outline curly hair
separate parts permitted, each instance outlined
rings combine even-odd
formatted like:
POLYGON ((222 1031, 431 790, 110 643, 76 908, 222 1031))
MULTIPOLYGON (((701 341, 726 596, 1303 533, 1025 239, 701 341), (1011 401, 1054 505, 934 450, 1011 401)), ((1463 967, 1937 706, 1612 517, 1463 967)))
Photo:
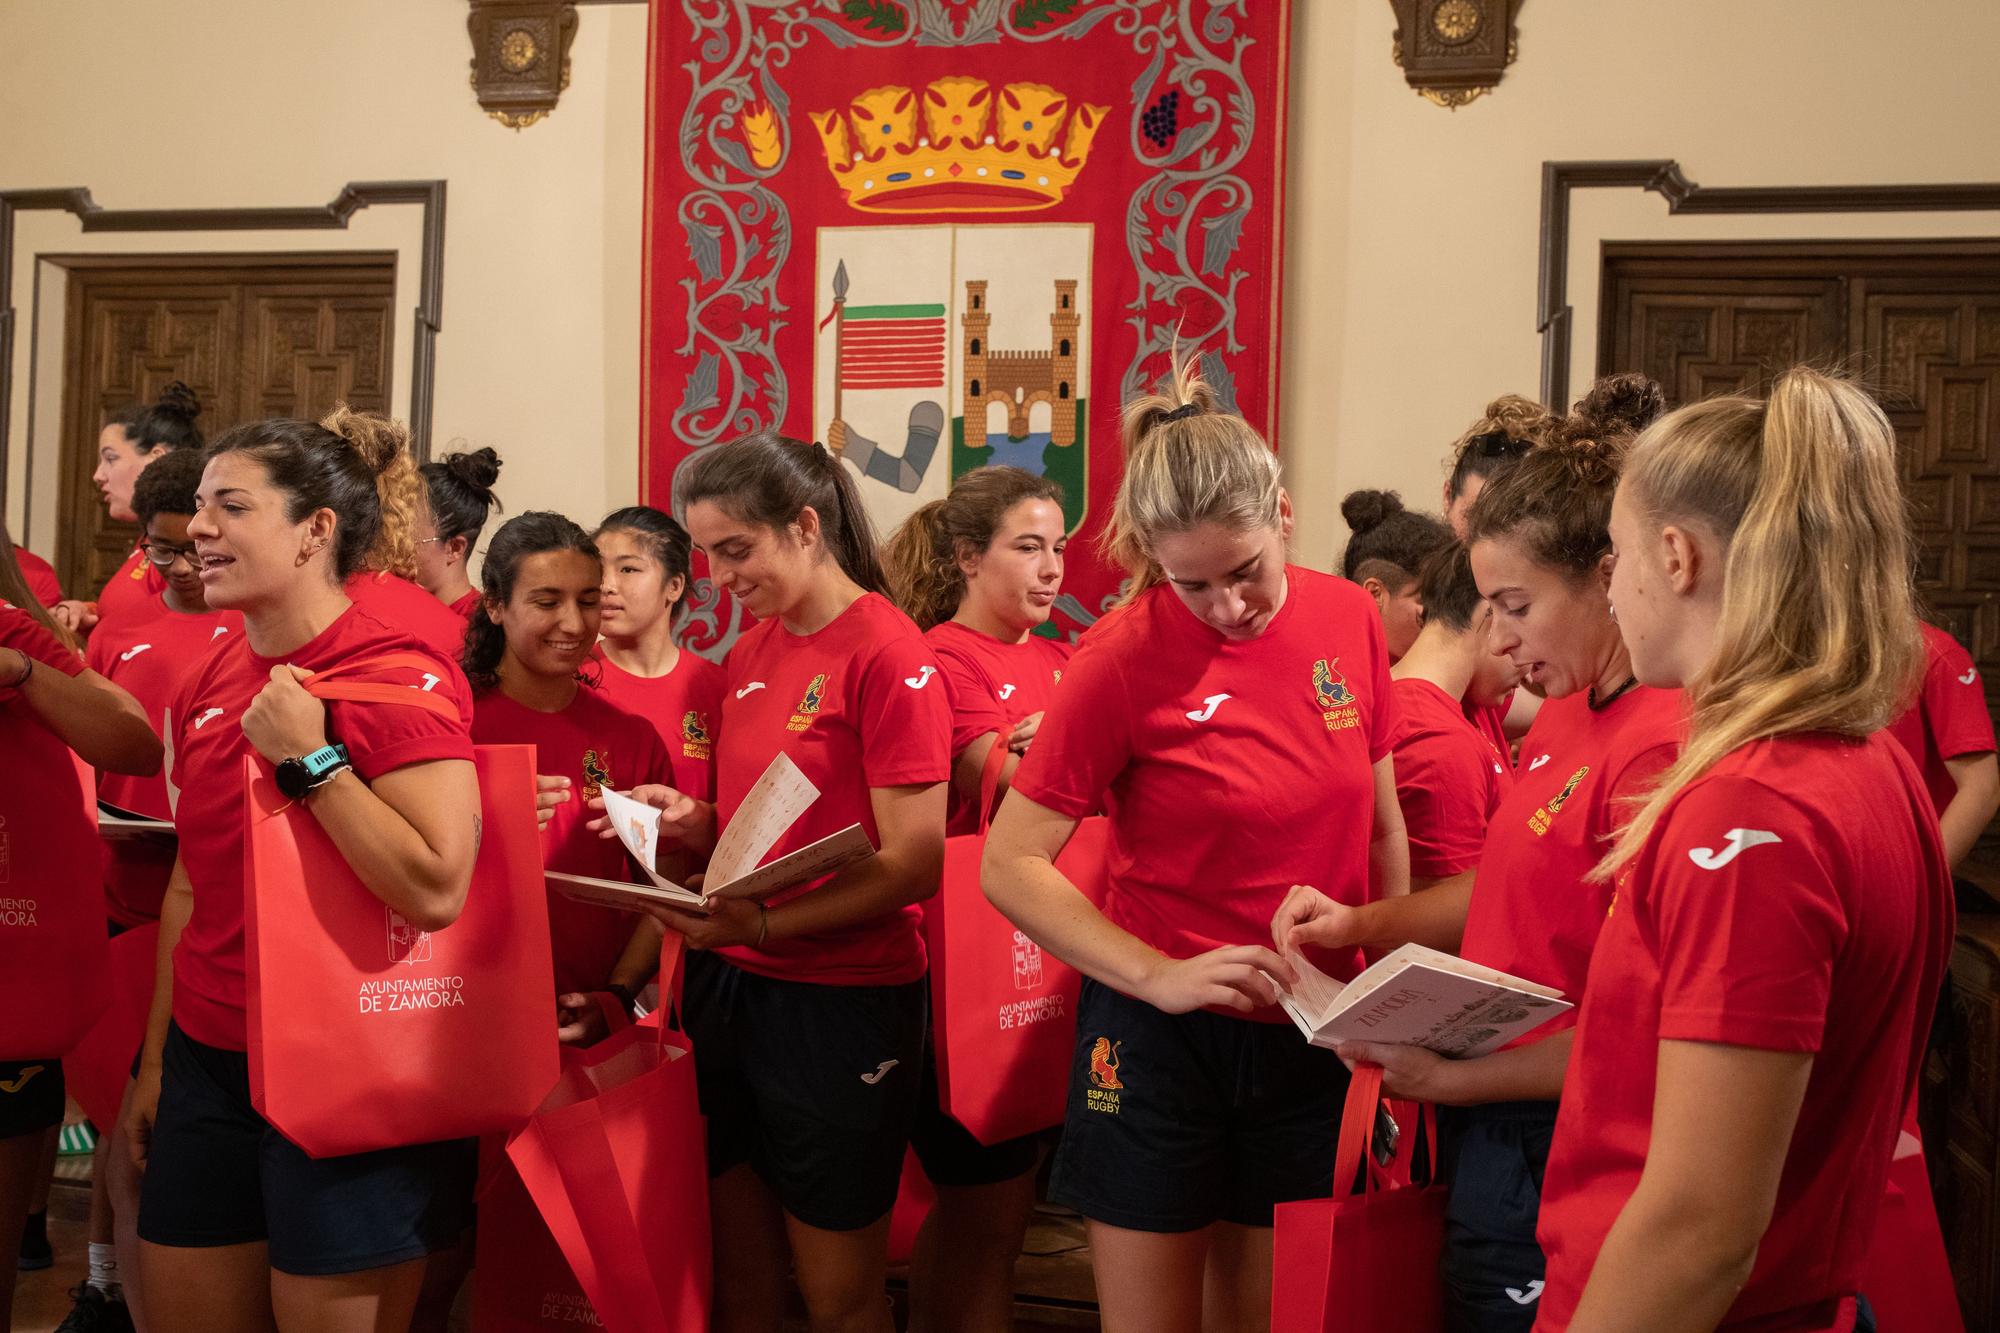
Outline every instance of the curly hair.
POLYGON ((385 571, 413 581, 416 573, 415 532, 416 518, 426 485, 408 450, 409 432, 403 424, 380 415, 355 411, 341 403, 319 425, 346 440, 367 462, 375 474, 380 517, 378 531, 361 567, 374 571, 385 571))
POLYGON ((960 560, 985 551, 994 540, 1006 515, 1015 505, 1028 500, 1046 500, 1062 505, 1062 490, 1056 483, 1016 467, 988 466, 969 472, 956 481, 945 498, 930 502, 913 513, 885 544, 882 561, 893 599, 925 631, 954 617, 967 588, 960 560))
POLYGON ((1446 495, 1454 501, 1462 494, 1467 483, 1475 477, 1490 481, 1518 461, 1528 450, 1545 439, 1556 419, 1546 406, 1520 395, 1505 394, 1488 403, 1481 417, 1468 428, 1453 446, 1446 495))
MULTIPOLYGON (((528 511, 505 522, 491 541, 481 571, 481 590, 485 606, 503 607, 510 601, 522 561, 547 552, 575 551, 596 560, 600 555, 590 535, 565 515, 549 511, 528 511)), ((506 650, 505 630, 481 606, 469 619, 460 664, 476 693, 486 693, 499 685, 498 671, 506 650)))
POLYGON ((1450 527, 1432 515, 1406 510, 1398 493, 1392 491, 1366 490, 1352 492, 1342 500, 1341 511, 1352 532, 1343 554, 1342 573, 1355 584, 1373 576, 1398 592, 1415 580, 1428 555, 1454 541, 1450 527))

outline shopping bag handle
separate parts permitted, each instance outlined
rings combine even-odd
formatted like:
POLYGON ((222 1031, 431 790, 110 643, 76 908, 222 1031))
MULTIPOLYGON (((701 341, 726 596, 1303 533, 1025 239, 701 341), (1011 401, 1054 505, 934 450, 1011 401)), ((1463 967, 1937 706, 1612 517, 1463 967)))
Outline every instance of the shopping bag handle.
POLYGON ((977 827, 978 834, 982 836, 987 832, 994 811, 993 807, 1001 776, 1010 750, 1004 732, 995 731, 981 773, 977 827))
POLYGON ((449 698, 412 686, 332 679, 364 672, 405 668, 435 676, 436 660, 416 653, 393 652, 347 662, 312 674, 304 684, 306 691, 318 699, 386 704, 421 708, 454 723, 462 720, 458 705, 449 698))
MULTIPOLYGON (((1365 1163, 1366 1171, 1361 1192, 1388 1187, 1390 1175, 1369 1150, 1381 1097, 1384 1070, 1379 1065, 1363 1063, 1356 1066, 1350 1079, 1337 1138, 1334 1171, 1335 1198, 1347 1196, 1365 1163)), ((1439 1167, 1435 1106, 1419 1103, 1418 1118, 1423 1122, 1431 1179, 1438 1179, 1439 1167)), ((1396 1149, 1396 1162, 1407 1167, 1414 1159, 1418 1136, 1414 1126, 1407 1126, 1401 1136, 1396 1149)))

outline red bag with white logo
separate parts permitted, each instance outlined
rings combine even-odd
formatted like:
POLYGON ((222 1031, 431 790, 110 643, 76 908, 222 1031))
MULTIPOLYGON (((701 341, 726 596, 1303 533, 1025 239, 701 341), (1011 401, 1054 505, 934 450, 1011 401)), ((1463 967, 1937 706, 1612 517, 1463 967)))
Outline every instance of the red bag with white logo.
POLYGON ((1271 1328, 1274 1333, 1440 1333, 1443 1327, 1442 1289, 1438 1274, 1443 1244, 1446 1190, 1441 1184, 1411 1185, 1412 1161, 1421 1136, 1435 1175, 1437 1155, 1434 1107, 1421 1107, 1425 1134, 1405 1119, 1395 1159, 1386 1168, 1369 1152, 1382 1080, 1381 1066, 1363 1064, 1352 1075, 1336 1142, 1333 1198, 1279 1204, 1275 1210, 1274 1263, 1271 1328), (1367 1174, 1358 1190, 1353 1187, 1365 1163, 1367 1174))
MULTIPOLYGON (((987 901, 980 887, 980 862, 995 791, 1008 753, 1006 738, 996 733, 982 776, 978 833, 946 839, 943 879, 938 893, 924 905, 933 1010, 933 1037, 943 1109, 983 1143, 995 1144, 1061 1124, 1065 1111, 1080 974, 1041 949, 987 901)), ((1103 903, 1107 823, 1101 816, 1082 820, 1054 864, 1093 902, 1103 903)))
POLYGON ((145 1037, 156 979, 159 926, 156 922, 123 932, 109 943, 109 1004, 99 1020, 62 1062, 68 1091, 100 1131, 108 1131, 119 1123, 119 1113, 132 1066, 145 1037))
POLYGON ((104 1011, 108 978, 106 907, 99 873, 94 780, 90 771, 21 703, 0 703, 0 1012, 8 1016, 0 1031, 0 1061, 61 1057, 71 1051, 104 1011))
MULTIPOLYGON (((475 749, 483 830, 464 911, 449 928, 428 933, 409 924, 362 884, 313 815, 278 792, 269 765, 246 755, 245 881, 248 1060, 253 1105, 287 1138, 313 1156, 322 1157, 513 1130, 532 1112, 558 1073, 554 991, 542 854, 534 807, 534 749, 527 746, 482 746, 475 749)), ((327 676, 397 665, 434 666, 428 658, 391 654, 321 672, 305 685, 314 696, 426 708, 457 720, 457 707, 441 696, 404 686, 328 680, 327 676)))
MULTIPOLYGON (((507 1157, 567 1264, 571 1279, 602 1326, 617 1333, 680 1333, 707 1327, 712 1289, 705 1127, 697 1099, 693 1053, 683 1033, 667 1030, 656 1013, 570 1057, 552 1091, 507 1146, 507 1157)), ((475 1327, 512 1333, 581 1322, 568 1288, 542 1259, 523 1296, 521 1284, 506 1274, 489 1273, 483 1244, 475 1293, 475 1327)), ((661 993, 677 995, 682 941, 670 933, 663 957, 661 993)), ((492 1222, 482 1203, 481 1235, 492 1222)))

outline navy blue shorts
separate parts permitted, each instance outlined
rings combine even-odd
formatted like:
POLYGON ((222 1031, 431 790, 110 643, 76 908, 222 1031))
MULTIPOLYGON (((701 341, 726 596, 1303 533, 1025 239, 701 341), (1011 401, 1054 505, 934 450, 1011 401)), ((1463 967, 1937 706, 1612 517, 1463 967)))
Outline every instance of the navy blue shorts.
POLYGON ((60 1062, 53 1057, 45 1059, 0 1062, 0 1140, 42 1133, 62 1122, 65 1105, 65 1083, 60 1062))
POLYGON ((910 1142, 928 1178, 937 1186, 967 1188, 991 1185, 1015 1179, 1034 1171, 1040 1160, 1042 1134, 1033 1134, 990 1145, 984 1144, 943 1108, 933 1042, 926 1041, 921 1095, 910 1142))
POLYGON ((306 1277, 356 1272, 398 1264, 453 1245, 470 1222, 477 1163, 477 1141, 460 1139, 315 1160, 272 1128, 251 1106, 246 1054, 197 1043, 172 1024, 164 1046, 161 1093, 144 1176, 137 1229, 143 1241, 168 1247, 205 1248, 267 1241, 273 1269, 306 1277))
POLYGON ((1156 1232, 1191 1232, 1217 1221, 1268 1228, 1276 1203, 1330 1197, 1337 1127, 1349 1078, 1345 1067, 1330 1051, 1310 1046, 1292 1024, 1263 1023, 1201 1011, 1173 1016, 1086 978, 1079 993, 1077 1037, 1062 1144, 1057 1154, 1050 1196, 1093 1220, 1128 1229, 1156 1232))
POLYGON ((710 953, 694 952, 686 958, 683 1023, 694 1047, 700 1104, 708 1123, 708 1158, 711 1177, 747 1162, 795 1219, 821 1230, 854 1231, 876 1223, 893 1209, 920 1092, 927 1012, 927 980, 892 986, 842 986, 782 980, 747 972, 710 953))
POLYGON ((1440 1155, 1447 1164, 1449 1191, 1442 1269, 1447 1333, 1529 1333, 1537 1316, 1546 1263, 1536 1238, 1536 1226, 1558 1103, 1543 1101, 1445 1109, 1440 1118, 1440 1155))

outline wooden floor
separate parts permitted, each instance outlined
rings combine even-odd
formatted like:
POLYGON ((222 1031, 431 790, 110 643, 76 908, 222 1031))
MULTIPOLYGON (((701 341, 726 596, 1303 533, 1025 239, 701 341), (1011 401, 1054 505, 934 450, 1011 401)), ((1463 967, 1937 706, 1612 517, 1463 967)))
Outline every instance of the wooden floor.
MULTIPOLYGON (((1018 1294, 1014 1326, 1018 1333, 1099 1328, 1084 1228, 1077 1219, 1053 1213, 1037 1214, 1016 1272, 1018 1294)), ((55 1268, 39 1273, 19 1275, 14 1308, 14 1333, 50 1333, 71 1308, 67 1292, 82 1280, 85 1271, 88 1209, 88 1181, 73 1179, 59 1182, 51 1196, 49 1231, 56 1254, 55 1268)), ((900 1273, 891 1275, 890 1292, 901 1328, 906 1286, 900 1273)), ((65 1159, 62 1168, 73 1177, 88 1170, 87 1160, 65 1159)), ((463 1301, 453 1329, 472 1333, 463 1301)))

